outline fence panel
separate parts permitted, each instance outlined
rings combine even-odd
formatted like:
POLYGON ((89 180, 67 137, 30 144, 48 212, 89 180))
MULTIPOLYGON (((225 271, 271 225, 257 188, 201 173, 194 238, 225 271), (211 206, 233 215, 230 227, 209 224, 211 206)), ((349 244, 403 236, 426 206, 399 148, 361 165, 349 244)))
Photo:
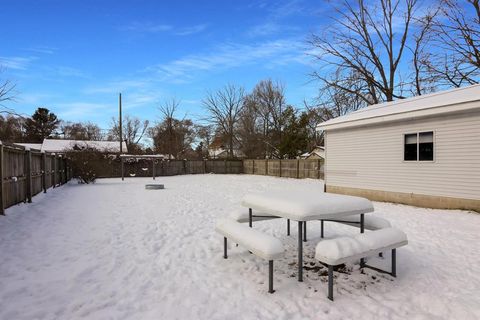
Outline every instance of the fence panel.
POLYGON ((243 161, 243 173, 248 174, 263 175, 292 178, 301 178, 324 179, 324 171, 323 160, 319 159, 273 159, 265 160, 263 159, 259 160, 247 159, 243 161))
POLYGON ((32 195, 35 195, 41 192, 42 192, 43 188, 43 177, 42 168, 43 154, 38 152, 32 152, 31 157, 31 166, 32 188, 32 195))
POLYGON ((48 155, 34 149, 28 150, 19 145, 0 143, 0 214, 4 214, 4 210, 13 205, 26 201, 30 202, 32 196, 41 192, 44 188, 44 182, 46 188, 52 186, 54 177, 58 175, 58 183, 63 183, 67 182, 68 178, 67 172, 68 164, 65 159, 57 159, 52 155, 48 155), (61 171, 55 170, 55 160, 58 165, 61 171))
POLYGON ((3 193, 5 208, 24 201, 25 199, 26 184, 25 165, 25 151, 12 147, 4 147, 2 166, 4 179, 3 184, 3 193))

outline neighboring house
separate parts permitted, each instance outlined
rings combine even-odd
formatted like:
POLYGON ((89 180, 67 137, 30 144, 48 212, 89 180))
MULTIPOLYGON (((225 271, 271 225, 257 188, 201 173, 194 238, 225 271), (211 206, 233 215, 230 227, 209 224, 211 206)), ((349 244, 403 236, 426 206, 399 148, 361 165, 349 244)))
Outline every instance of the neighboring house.
MULTIPOLYGON (((209 148, 208 151, 209 158, 214 159, 225 159, 229 158, 229 154, 228 150, 221 148, 214 148, 216 149, 209 148)), ((245 154, 240 150, 234 148, 233 153, 235 158, 245 158, 245 154)))
POLYGON ((376 105, 321 123, 317 130, 324 131, 326 152, 325 185, 327 192, 356 195, 366 197, 373 200, 395 202, 434 208, 455 208, 480 210, 480 84, 467 87, 376 105))
POLYGON ((32 149, 41 150, 42 144, 40 143, 15 143, 16 145, 20 145, 28 149, 32 149))
MULTIPOLYGON (((45 152, 58 153, 74 150, 79 150, 87 148, 95 149, 102 152, 119 153, 120 151, 120 146, 119 142, 113 141, 94 141, 74 140, 52 139, 44 139, 43 144, 16 143, 18 144, 32 149, 38 149, 45 152)), ((127 146, 125 142, 122 142, 122 152, 125 153, 127 152, 127 146)))
POLYGON ((324 159, 325 157, 325 148, 321 146, 317 146, 310 152, 305 153, 300 156, 301 159, 324 159))

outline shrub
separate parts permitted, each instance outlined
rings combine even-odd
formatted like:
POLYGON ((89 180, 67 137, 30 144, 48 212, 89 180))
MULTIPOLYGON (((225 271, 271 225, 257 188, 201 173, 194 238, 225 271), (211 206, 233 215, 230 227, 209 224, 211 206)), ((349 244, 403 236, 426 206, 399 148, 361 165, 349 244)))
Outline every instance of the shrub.
POLYGON ((89 184, 90 183, 94 183, 98 175, 98 164, 104 160, 106 156, 105 154, 96 150, 90 149, 83 149, 81 150, 76 150, 67 152, 66 155, 70 162, 72 169, 73 178, 75 178, 81 183, 89 184))

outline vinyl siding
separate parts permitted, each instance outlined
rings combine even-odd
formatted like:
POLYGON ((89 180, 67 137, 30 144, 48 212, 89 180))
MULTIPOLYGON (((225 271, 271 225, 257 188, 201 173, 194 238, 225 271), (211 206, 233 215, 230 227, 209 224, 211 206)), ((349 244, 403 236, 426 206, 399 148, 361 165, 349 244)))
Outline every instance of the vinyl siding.
POLYGON ((480 110, 475 112, 425 119, 421 119, 371 126, 346 129, 330 130, 326 132, 326 184, 333 186, 429 195, 480 200, 480 110), (434 162, 403 162, 404 134, 420 132, 425 131, 434 131, 434 162))

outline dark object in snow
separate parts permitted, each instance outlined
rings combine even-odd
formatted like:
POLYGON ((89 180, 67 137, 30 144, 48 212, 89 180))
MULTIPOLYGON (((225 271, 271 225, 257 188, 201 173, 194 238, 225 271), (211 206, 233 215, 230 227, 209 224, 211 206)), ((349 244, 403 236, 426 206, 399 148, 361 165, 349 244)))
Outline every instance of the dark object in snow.
POLYGON ((164 185, 162 184, 146 184, 145 187, 145 189, 150 190, 164 189, 164 185))

